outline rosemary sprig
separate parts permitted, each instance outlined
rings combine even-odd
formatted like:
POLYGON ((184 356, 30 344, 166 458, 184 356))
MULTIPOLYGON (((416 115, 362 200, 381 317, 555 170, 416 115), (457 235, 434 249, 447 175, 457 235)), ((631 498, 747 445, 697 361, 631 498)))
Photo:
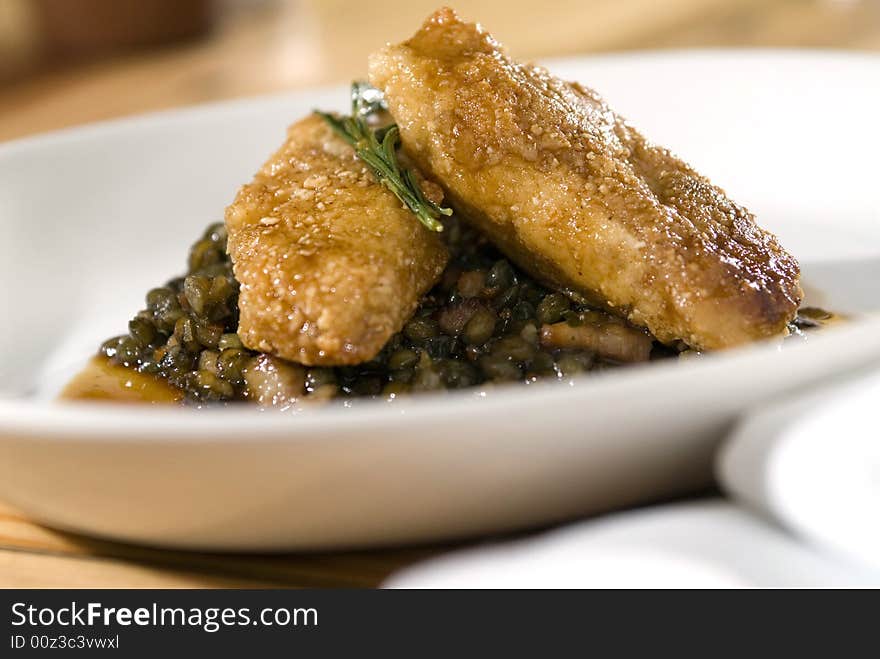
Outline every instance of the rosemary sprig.
POLYGON ((397 124, 375 129, 370 126, 368 120, 371 115, 385 109, 384 102, 379 91, 362 82, 353 82, 352 87, 352 115, 338 117, 327 113, 316 111, 333 129, 355 149, 355 153, 372 171, 379 181, 397 196, 430 231, 441 232, 444 228, 438 217, 452 215, 452 209, 439 206, 425 197, 411 170, 400 167, 396 153, 400 140, 397 124))

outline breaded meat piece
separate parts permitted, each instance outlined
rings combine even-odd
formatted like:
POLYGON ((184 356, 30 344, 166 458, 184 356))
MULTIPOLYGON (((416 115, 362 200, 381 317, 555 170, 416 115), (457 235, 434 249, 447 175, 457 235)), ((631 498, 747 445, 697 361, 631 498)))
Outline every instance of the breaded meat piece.
POLYGON ((785 333, 802 297, 798 263, 771 234, 758 227, 752 214, 668 151, 649 143, 591 90, 557 79, 538 67, 513 61, 493 38, 478 25, 464 23, 450 9, 441 9, 407 42, 386 47, 370 57, 370 83, 381 89, 399 128, 405 150, 427 175, 443 186, 452 205, 484 231, 510 258, 552 287, 575 292, 649 330, 662 342, 682 341, 699 350, 723 348, 785 333))
POLYGON ((390 190, 378 183, 350 146, 319 117, 313 115, 291 126, 285 144, 268 160, 251 182, 243 186, 226 212, 228 248, 240 286, 240 313, 239 336, 246 347, 307 365, 349 365, 371 360, 413 313, 420 299, 437 281, 449 257, 439 236, 427 230, 390 190))

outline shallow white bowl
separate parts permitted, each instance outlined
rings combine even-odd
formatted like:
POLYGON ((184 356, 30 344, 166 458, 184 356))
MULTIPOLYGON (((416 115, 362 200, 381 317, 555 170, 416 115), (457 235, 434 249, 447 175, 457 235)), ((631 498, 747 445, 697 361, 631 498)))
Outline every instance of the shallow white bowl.
POLYGON ((515 387, 417 398, 393 404, 369 403, 293 415, 242 409, 204 411, 53 403, 59 382, 83 363, 103 339, 122 331, 148 289, 182 271, 188 247, 282 138, 285 126, 314 107, 345 109, 344 87, 189 109, 98 125, 0 145, 0 310, 0 496, 50 525, 122 540, 169 546, 227 550, 273 550, 396 543, 491 532, 541 524, 694 489, 711 481, 710 457, 721 434, 744 409, 759 402, 880 360, 880 322, 870 319, 880 307, 880 211, 874 155, 880 140, 880 58, 791 52, 689 52, 557 61, 550 68, 598 89, 653 140, 667 144, 753 210, 801 261, 809 302, 853 314, 853 321, 797 344, 758 346, 680 363, 655 364, 587 377, 570 385, 515 387))

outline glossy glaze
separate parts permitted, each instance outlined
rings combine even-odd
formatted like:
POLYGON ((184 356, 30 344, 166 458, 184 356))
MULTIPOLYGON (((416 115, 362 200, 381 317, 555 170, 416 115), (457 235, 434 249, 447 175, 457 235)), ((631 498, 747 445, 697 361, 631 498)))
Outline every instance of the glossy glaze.
POLYGON ((250 183, 242 187, 226 214, 229 250, 240 287, 240 336, 246 347, 308 365, 338 365, 355 364, 371 360, 414 311, 422 295, 435 284, 449 256, 438 236, 426 230, 389 190, 377 182, 349 146, 318 117, 313 114, 291 126, 285 144, 266 162, 250 183))
POLYGON ((62 400, 96 400, 106 402, 166 404, 180 402, 183 398, 183 392, 155 376, 138 372, 120 365, 111 364, 109 360, 101 356, 96 356, 66 385, 60 395, 62 400))
POLYGON ((370 58, 370 81, 384 91, 391 113, 399 124, 404 146, 422 169, 444 186, 453 205, 472 220, 510 257, 555 288, 571 289, 645 327, 664 343, 681 340, 698 349, 722 348, 783 334, 801 299, 798 263, 771 234, 759 228, 750 212, 665 149, 650 144, 590 89, 560 80, 538 67, 516 63, 481 26, 462 22, 450 9, 436 12, 410 40, 383 49, 370 58))

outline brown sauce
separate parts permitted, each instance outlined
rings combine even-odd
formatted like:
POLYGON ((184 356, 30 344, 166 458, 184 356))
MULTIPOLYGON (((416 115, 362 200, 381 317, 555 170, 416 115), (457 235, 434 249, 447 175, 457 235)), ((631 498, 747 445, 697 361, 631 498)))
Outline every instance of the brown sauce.
POLYGON ((796 317, 791 325, 792 335, 803 334, 804 331, 808 331, 836 325, 846 321, 847 317, 844 315, 830 312, 821 308, 808 306, 800 308, 796 317))
POLYGON ((93 400, 113 402, 163 404, 177 403, 183 399, 183 391, 152 375, 140 373, 120 365, 114 365, 104 356, 96 356, 90 360, 86 367, 67 384, 59 396, 64 400, 93 400))
POLYGON ((808 321, 820 325, 825 325, 837 323, 845 320, 845 316, 838 314, 816 307, 802 307, 798 312, 798 318, 802 320, 806 319, 808 321))
MULTIPOLYGON (((99 355, 92 358, 80 373, 75 376, 65 387, 59 397, 64 400, 96 400, 110 402, 162 404, 180 403, 185 395, 182 390, 169 384, 166 380, 156 376, 139 372, 121 365, 114 364, 106 357, 99 355)), ((812 307, 804 307, 799 312, 798 316, 791 326, 791 336, 804 337, 805 333, 845 321, 847 317, 812 307)))

